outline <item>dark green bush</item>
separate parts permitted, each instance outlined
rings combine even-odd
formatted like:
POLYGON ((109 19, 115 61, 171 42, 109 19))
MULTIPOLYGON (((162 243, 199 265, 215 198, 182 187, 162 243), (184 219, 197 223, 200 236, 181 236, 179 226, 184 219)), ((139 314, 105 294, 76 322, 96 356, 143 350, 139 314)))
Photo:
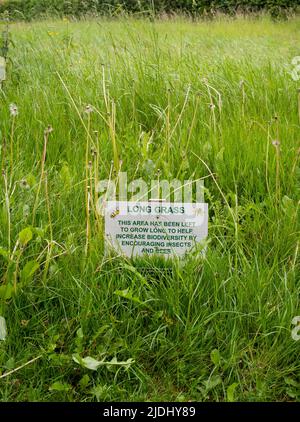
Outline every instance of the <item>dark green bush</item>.
POLYGON ((300 4, 300 0, 7 0, 0 3, 0 13, 8 12, 11 18, 16 19, 29 19, 46 15, 55 15, 59 16, 68 15, 72 15, 77 17, 88 14, 113 15, 123 13, 146 13, 150 14, 171 13, 184 13, 194 16, 206 14, 211 15, 217 12, 232 14, 243 12, 247 12, 254 13, 262 11, 267 11, 273 16, 280 16, 296 10, 300 4))

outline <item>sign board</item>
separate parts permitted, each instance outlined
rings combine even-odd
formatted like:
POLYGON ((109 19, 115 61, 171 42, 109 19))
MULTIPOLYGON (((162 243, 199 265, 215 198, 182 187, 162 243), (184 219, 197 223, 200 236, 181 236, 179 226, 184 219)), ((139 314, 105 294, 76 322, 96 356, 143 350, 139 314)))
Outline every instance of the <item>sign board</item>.
POLYGON ((105 227, 106 245, 129 257, 148 255, 153 255, 167 257, 177 256, 181 257, 194 248, 198 243, 206 238, 208 233, 208 204, 204 203, 169 203, 157 201, 143 202, 108 201, 105 206, 105 227))
POLYGON ((0 56, 0 82, 4 81, 6 78, 6 63, 4 58, 0 56))

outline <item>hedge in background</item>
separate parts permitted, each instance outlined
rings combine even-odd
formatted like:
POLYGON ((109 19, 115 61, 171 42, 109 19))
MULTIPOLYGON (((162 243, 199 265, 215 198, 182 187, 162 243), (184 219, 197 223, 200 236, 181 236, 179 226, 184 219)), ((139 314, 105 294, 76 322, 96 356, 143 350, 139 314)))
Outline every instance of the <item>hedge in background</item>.
POLYGON ((266 11, 275 16, 283 15, 296 10, 300 4, 300 0, 0 0, 0 13, 8 12, 11 18, 16 19, 25 19, 27 20, 45 15, 55 15, 59 16, 68 15, 72 15, 78 17, 86 14, 115 16, 124 12, 138 14, 144 13, 148 14, 175 13, 185 13, 193 16, 204 15, 212 15, 217 12, 233 14, 241 12, 255 12, 266 11))

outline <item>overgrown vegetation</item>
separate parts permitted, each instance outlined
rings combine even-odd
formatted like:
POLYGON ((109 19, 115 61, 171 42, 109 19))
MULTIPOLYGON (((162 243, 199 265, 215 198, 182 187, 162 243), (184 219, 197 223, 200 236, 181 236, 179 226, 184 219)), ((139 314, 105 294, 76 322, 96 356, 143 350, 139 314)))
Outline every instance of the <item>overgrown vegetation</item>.
POLYGON ((299 54, 300 36, 298 19, 275 24, 266 19, 253 21, 244 19, 196 24, 182 20, 153 23, 135 20, 70 22, 62 21, 11 25, 8 79, 1 91, 0 282, 0 314, 6 318, 8 334, 5 341, 0 341, 0 400, 185 400, 298 401, 300 380, 299 343, 291 338, 292 318, 300 313, 299 218, 299 121, 300 117, 298 85, 291 77, 291 59, 299 54), (206 200, 209 204, 209 241, 206 258, 191 255, 184 261, 161 262, 148 259, 137 261, 105 255, 103 249, 103 221, 90 206, 91 235, 86 249, 86 192, 88 180, 92 193, 98 179, 114 178, 114 141, 118 157, 129 177, 150 180, 160 172, 161 178, 205 178, 206 200), (87 104, 92 106, 93 113, 85 113, 87 104))
POLYGON ((196 17, 201 16, 213 17, 216 13, 226 13, 232 15, 239 13, 256 13, 264 11, 269 13, 274 17, 283 17, 296 11, 299 3, 292 0, 183 0, 5 0, 0 3, 0 13, 9 12, 10 17, 14 19, 30 19, 47 15, 66 16, 74 16, 78 17, 86 15, 98 15, 119 16, 127 13, 144 16, 147 15, 151 16, 155 15, 181 13, 196 17))

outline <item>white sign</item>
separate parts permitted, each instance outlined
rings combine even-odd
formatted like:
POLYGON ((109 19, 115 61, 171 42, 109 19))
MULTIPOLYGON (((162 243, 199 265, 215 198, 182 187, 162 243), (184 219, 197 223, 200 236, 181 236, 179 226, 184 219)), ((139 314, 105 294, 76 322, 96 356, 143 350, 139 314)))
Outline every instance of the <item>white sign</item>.
POLYGON ((184 256, 186 252, 191 251, 198 243, 206 238, 208 233, 208 204, 204 203, 169 203, 156 201, 148 202, 142 202, 108 201, 105 206, 105 233, 107 246, 112 248, 129 257, 147 255, 155 255, 167 257, 178 256, 184 256))
POLYGON ((0 56, 0 82, 5 80, 6 78, 6 63, 4 58, 0 56))

